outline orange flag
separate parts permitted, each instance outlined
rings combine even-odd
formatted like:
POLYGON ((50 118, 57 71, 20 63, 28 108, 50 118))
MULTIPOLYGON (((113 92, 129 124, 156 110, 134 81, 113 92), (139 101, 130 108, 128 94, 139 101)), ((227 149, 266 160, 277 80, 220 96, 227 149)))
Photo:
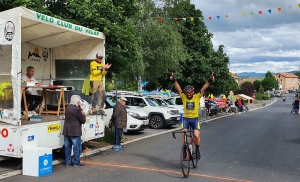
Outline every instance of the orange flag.
MULTIPOLYGON (((277 8, 280 13, 281 9, 280 6, 279 8, 277 8)), ((299 2, 299 4, 300 4, 300 3, 299 2)))
POLYGON ((228 18, 228 15, 225 15, 226 18, 228 18))

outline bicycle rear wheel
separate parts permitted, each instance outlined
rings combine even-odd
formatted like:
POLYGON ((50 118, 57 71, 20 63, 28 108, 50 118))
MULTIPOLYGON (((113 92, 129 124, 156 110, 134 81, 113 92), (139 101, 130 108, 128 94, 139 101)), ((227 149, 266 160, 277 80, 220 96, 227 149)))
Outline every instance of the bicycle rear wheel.
POLYGON ((184 144, 182 147, 180 155, 181 166, 182 172, 184 177, 187 178, 189 175, 190 167, 190 163, 191 155, 187 144, 184 144))
POLYGON ((193 146, 192 153, 193 151, 192 155, 192 159, 191 157, 192 163, 194 168, 197 168, 197 164, 198 162, 196 154, 196 147, 194 143, 193 146))

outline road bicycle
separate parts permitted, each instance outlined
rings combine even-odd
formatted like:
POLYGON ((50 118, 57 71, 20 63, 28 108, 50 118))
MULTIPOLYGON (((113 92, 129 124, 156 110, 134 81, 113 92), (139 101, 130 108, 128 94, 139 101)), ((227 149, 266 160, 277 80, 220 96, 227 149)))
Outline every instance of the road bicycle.
POLYGON ((195 139, 194 135, 193 134, 193 130, 187 130, 186 132, 180 131, 174 131, 172 132, 173 138, 177 139, 176 138, 175 133, 182 133, 184 136, 184 142, 182 145, 181 151, 180 154, 180 159, 182 172, 184 177, 186 178, 189 176, 190 168, 190 161, 192 161, 193 167, 196 168, 197 166, 197 162, 198 162, 196 154, 196 147, 194 143, 195 139))

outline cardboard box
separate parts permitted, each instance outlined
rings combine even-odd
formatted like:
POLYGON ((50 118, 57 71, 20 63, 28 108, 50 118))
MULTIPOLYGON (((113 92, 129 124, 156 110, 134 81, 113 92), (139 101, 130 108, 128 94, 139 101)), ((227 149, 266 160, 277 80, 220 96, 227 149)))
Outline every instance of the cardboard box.
POLYGON ((24 148, 23 151, 23 164, 22 162, 23 168, 22 166, 23 171, 23 175, 34 176, 38 177, 45 176, 51 174, 52 174, 52 149, 50 148, 36 147, 31 147, 29 148, 24 148))

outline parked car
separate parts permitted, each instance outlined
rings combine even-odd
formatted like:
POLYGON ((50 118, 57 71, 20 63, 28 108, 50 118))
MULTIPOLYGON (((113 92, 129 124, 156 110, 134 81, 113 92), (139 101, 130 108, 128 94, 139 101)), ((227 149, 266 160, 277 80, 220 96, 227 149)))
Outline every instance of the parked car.
POLYGON ((179 124, 180 118, 179 110, 177 109, 166 107, 159 106, 159 105, 155 99, 147 97, 132 95, 121 95, 124 96, 127 100, 126 105, 127 105, 132 108, 139 109, 140 109, 146 112, 148 116, 149 120, 149 126, 152 128, 158 129, 174 125, 179 124))
MULTIPOLYGON (((136 131, 141 131, 147 128, 149 123, 148 116, 146 112, 142 110, 138 109, 131 108, 125 105, 125 109, 127 110, 127 131, 131 132, 136 131)), ((113 112, 113 108, 116 103, 116 98, 115 96, 111 94, 107 94, 106 96, 105 107, 105 112, 107 116, 105 116, 103 117, 105 125, 108 126, 110 118, 111 118, 113 112)))
POLYGON ((183 109, 183 105, 176 105, 171 102, 167 99, 159 98, 153 98, 161 105, 159 106, 164 106, 177 109, 179 110, 179 113, 184 113, 183 109))
POLYGON ((209 104, 210 110, 210 115, 213 114, 218 114, 216 113, 222 112, 220 107, 218 103, 216 101, 212 100, 205 100, 207 106, 207 104, 209 104))
POLYGON ((180 96, 175 96, 171 97, 167 99, 164 99, 167 101, 175 105, 183 105, 182 98, 181 100, 180 96))
MULTIPOLYGON (((214 112, 212 113, 224 112, 226 111, 225 104, 226 100, 225 99, 213 98, 215 99, 211 99, 211 103, 212 102, 218 107, 215 107, 213 108, 214 112)), ((205 102, 208 101, 208 98, 205 98, 205 102)))

